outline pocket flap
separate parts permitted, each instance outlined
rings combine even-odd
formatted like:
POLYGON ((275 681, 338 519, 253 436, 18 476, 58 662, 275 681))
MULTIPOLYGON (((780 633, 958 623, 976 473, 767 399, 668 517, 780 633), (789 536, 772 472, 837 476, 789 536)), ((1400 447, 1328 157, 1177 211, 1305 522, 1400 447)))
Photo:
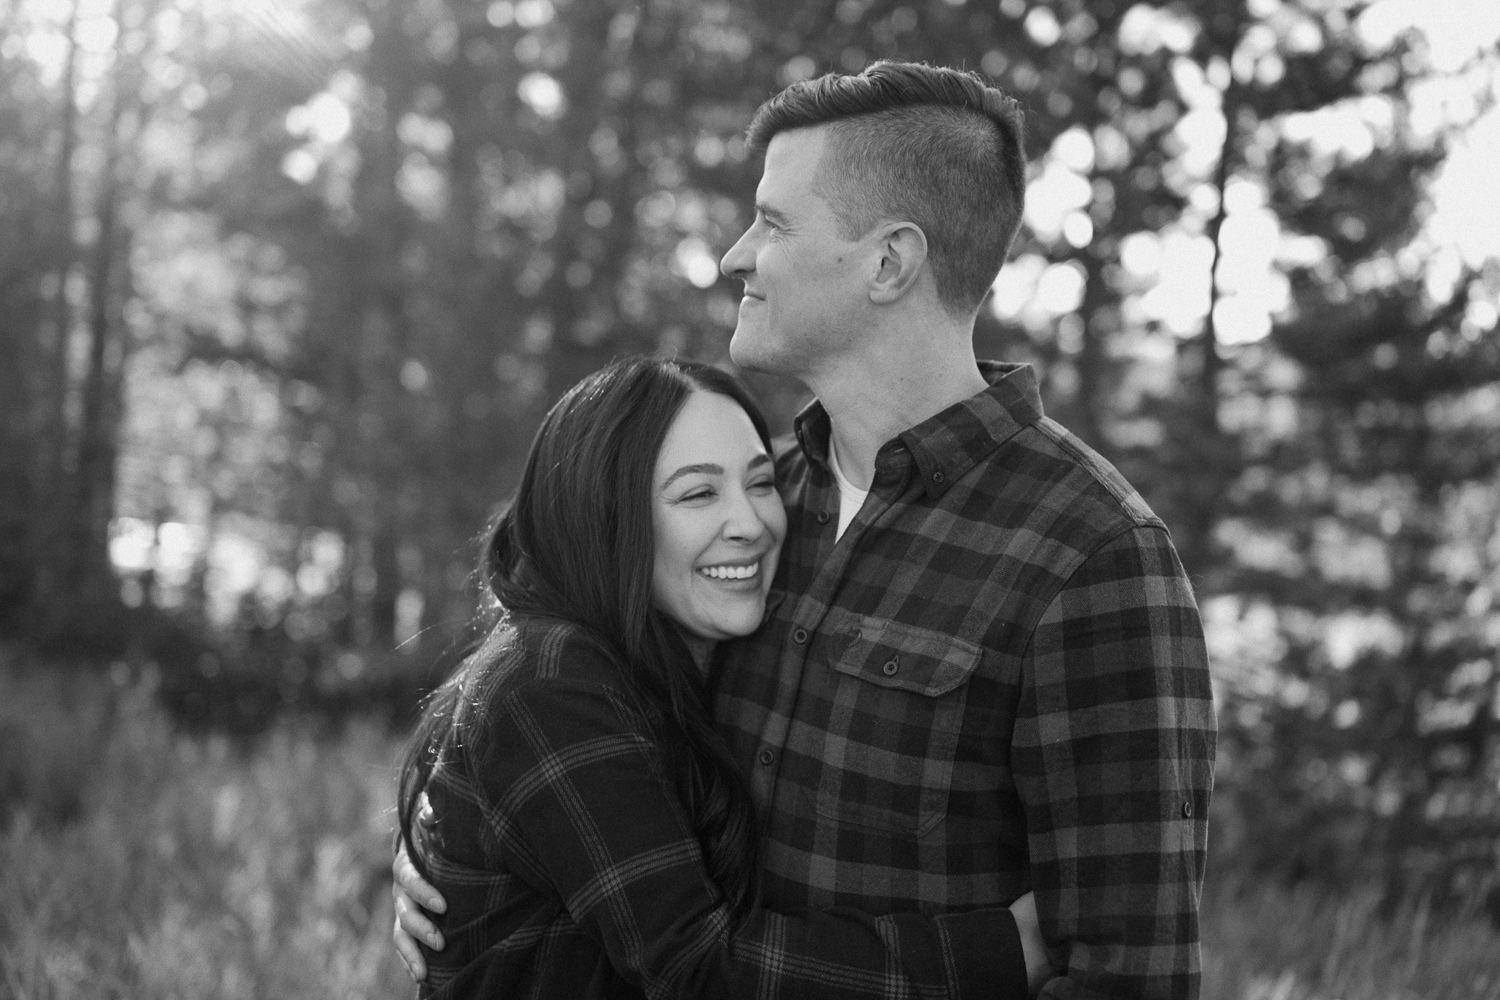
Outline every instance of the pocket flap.
POLYGON ((904 690, 931 697, 943 695, 955 689, 970 677, 978 665, 982 651, 977 645, 944 633, 879 618, 863 617, 852 623, 848 630, 849 642, 843 654, 835 658, 832 665, 839 672, 879 686, 904 690))

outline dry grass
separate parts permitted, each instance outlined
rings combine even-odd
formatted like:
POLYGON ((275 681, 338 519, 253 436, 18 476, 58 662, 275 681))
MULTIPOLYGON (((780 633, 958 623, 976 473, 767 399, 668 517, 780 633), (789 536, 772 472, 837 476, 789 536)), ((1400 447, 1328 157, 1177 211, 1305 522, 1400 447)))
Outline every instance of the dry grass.
MULTIPOLYGON (((0 809, 12 812, 0 838, 0 997, 34 1000, 57 998, 375 998, 411 996, 411 987, 389 943, 388 869, 393 771, 400 740, 375 724, 353 725, 334 738, 288 722, 248 746, 176 732, 143 686, 8 672, 0 654, 0 809)), ((1483 922, 1438 927, 1421 908, 1382 921, 1373 893, 1336 898, 1306 890, 1227 890, 1211 885, 1204 912, 1204 1000, 1500 1000, 1500 936, 1483 922)))
POLYGON ((0 677, 0 779, 19 800, 0 848, 0 994, 22 1000, 50 998, 409 998, 412 987, 389 944, 390 912, 388 882, 393 770, 398 741, 372 725, 355 725, 333 740, 287 724, 245 748, 216 737, 194 738, 175 732, 144 689, 0 677))
POLYGON ((1310 886, 1294 890, 1266 887, 1209 893, 1204 906, 1204 997, 1254 1000, 1500 1000, 1500 934, 1483 918, 1455 921, 1436 920, 1424 905, 1409 906, 1388 919, 1379 914, 1379 894, 1372 890, 1336 897, 1310 886))

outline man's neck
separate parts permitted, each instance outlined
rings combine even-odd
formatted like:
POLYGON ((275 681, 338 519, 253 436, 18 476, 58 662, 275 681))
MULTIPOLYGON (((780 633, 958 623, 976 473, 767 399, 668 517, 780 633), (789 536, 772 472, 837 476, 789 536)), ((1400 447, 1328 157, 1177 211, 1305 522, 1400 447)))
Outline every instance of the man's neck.
POLYGON ((887 352, 871 349, 858 356, 840 359, 819 376, 806 380, 829 416, 841 470, 856 487, 867 490, 873 481, 876 455, 881 445, 901 432, 984 390, 988 384, 980 373, 971 347, 942 349, 940 340, 917 352, 908 346, 887 352))

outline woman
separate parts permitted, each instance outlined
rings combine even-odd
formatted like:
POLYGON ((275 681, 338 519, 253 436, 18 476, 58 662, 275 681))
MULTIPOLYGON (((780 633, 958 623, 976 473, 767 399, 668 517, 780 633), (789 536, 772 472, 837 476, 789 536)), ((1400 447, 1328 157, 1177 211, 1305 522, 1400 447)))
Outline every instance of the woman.
POLYGON ((548 414, 533 443, 515 500, 495 526, 487 551, 486 577, 500 617, 487 639, 430 701, 402 770, 399 811, 402 846, 448 903, 440 922, 447 946, 429 953, 424 995, 494 997, 731 996, 735 995, 908 996, 974 991, 1025 996, 1025 966, 1013 916, 1004 909, 932 917, 915 914, 875 917, 848 910, 783 915, 756 908, 756 829, 748 791, 713 728, 704 700, 701 677, 713 641, 748 634, 759 626, 785 525, 764 421, 739 383, 712 367, 674 361, 630 358, 579 382, 548 414))

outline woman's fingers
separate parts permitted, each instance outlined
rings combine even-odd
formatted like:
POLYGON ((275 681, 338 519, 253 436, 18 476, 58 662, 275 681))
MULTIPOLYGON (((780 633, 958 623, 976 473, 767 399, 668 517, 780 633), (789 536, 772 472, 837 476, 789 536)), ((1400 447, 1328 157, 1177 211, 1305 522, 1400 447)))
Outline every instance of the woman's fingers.
POLYGON ((433 886, 422 878, 403 847, 397 852, 393 867, 393 873, 396 884, 412 901, 419 903, 431 912, 443 914, 446 910, 446 902, 433 886))
POLYGON ((393 927, 393 942, 412 980, 419 983, 425 979, 427 969, 417 940, 406 933, 402 926, 399 915, 400 904, 398 902, 398 916, 393 927))
POLYGON ((394 884, 391 889, 395 903, 397 941, 398 947, 403 943, 399 938, 404 935, 414 939, 413 948, 417 940, 423 942, 436 951, 441 951, 445 945, 442 934, 422 909, 404 889, 400 884, 394 884))

